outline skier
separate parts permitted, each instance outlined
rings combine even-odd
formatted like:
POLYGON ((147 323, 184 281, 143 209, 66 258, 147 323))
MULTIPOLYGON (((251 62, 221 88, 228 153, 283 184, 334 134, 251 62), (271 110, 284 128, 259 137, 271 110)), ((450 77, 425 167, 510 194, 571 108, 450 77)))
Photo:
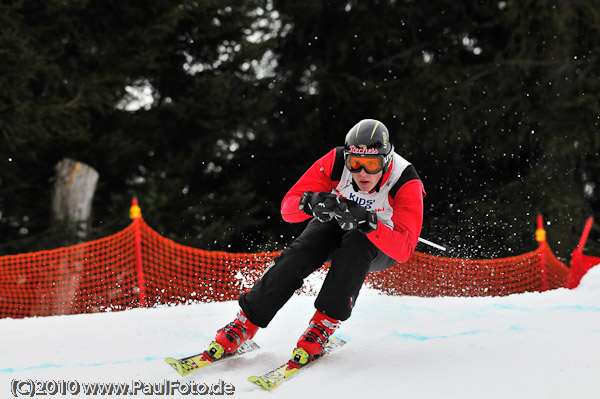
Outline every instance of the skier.
POLYGON ((239 302, 241 309, 233 322, 220 329, 207 351, 214 360, 233 352, 249 339, 253 338, 260 327, 265 328, 278 311, 303 284, 303 280, 329 260, 331 265, 315 303, 316 310, 306 330, 299 338, 291 359, 300 367, 306 364, 313 358, 321 355, 328 339, 344 320, 349 318, 367 274, 389 268, 397 262, 405 262, 415 249, 422 225, 424 188, 415 168, 406 160, 395 152, 385 125, 378 120, 366 119, 357 123, 347 134, 344 146, 333 149, 313 164, 282 199, 281 211, 284 221, 298 223, 310 219, 302 233, 272 261, 265 273, 248 292, 240 295, 239 302))

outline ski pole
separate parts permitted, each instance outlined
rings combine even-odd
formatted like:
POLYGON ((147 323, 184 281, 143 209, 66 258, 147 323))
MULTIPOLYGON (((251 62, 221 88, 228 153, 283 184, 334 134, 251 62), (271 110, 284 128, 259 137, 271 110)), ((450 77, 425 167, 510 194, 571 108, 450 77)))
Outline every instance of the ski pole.
POLYGON ((438 244, 432 242, 423 238, 419 237, 418 240, 419 241, 438 249, 445 251, 446 251, 446 248, 438 244))

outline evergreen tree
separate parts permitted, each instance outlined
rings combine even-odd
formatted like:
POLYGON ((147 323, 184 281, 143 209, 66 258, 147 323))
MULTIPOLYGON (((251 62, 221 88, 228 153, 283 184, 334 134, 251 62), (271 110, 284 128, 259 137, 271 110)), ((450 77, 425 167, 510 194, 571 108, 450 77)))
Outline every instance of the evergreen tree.
MULTIPOLYGON (((0 43, 1 71, 0 130, 3 142, 0 158, 0 233, 4 238, 2 253, 53 247, 55 239, 46 233, 49 220, 49 201, 55 164, 65 156, 93 165, 100 175, 93 213, 96 236, 105 236, 128 224, 127 212, 132 196, 139 195, 146 219, 163 232, 181 238, 194 229, 210 230, 213 220, 203 221, 203 215, 217 216, 216 209, 240 209, 251 215, 257 207, 251 202, 230 201, 230 181, 224 164, 233 161, 219 152, 219 143, 235 140, 238 147, 251 140, 252 126, 247 117, 261 103, 243 100, 254 95, 254 72, 242 66, 257 57, 256 45, 248 40, 262 1, 183 1, 156 0, 131 2, 91 1, 35 1, 2 3, 0 43), (137 89, 149 91, 150 101, 142 108, 127 109, 127 95, 137 89), (19 237, 30 238, 17 243, 12 242, 19 237)), ((210 242, 228 237, 216 233, 210 242)), ((224 223, 218 218, 213 223, 224 223)))
MULTIPOLYGON (((158 0, 134 1, 50 1, 4 2, 0 6, 0 210, 0 254, 52 247, 51 235, 47 234, 53 165, 66 156, 92 165, 100 174, 94 207, 94 235, 104 236, 126 226, 130 197, 138 195, 146 221, 164 235, 191 246, 244 252, 282 247, 304 227, 282 223, 278 208, 283 195, 315 159, 342 142, 348 129, 363 117, 379 118, 389 127, 397 152, 414 163, 426 185, 424 237, 449 245, 449 257, 500 257, 534 250, 535 215, 539 212, 546 218, 549 244, 566 260, 577 242, 586 217, 592 214, 600 221, 599 108, 598 58, 600 14, 594 0, 564 2, 512 1, 463 3, 442 0, 433 4, 389 0, 336 2, 273 0, 180 1, 158 0), (125 98, 144 89, 151 100, 136 110, 125 98)), ((587 247, 600 254, 596 228, 587 247)))
POLYGON ((361 117, 381 118, 389 128, 398 152, 413 162, 421 174, 427 191, 424 236, 450 244, 450 256, 475 257, 506 256, 534 249, 535 216, 540 211, 550 223, 548 239, 565 260, 576 243, 586 215, 599 210, 591 207, 597 191, 591 192, 595 161, 599 150, 597 90, 597 32, 599 12, 592 1, 582 0, 566 3, 542 3, 534 1, 461 3, 446 1, 426 5, 416 2, 377 1, 373 2, 293 2, 284 0, 274 1, 283 21, 278 48, 277 84, 283 98, 272 113, 273 128, 286 133, 278 138, 283 144, 293 137, 295 146, 281 158, 298 160, 297 170, 305 169, 313 157, 342 142, 345 132, 361 117))

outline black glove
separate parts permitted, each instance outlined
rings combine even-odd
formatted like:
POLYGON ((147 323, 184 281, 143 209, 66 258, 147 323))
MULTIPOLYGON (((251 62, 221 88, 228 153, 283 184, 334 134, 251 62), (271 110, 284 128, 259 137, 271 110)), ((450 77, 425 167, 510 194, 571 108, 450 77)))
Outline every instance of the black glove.
POLYGON ((336 195, 328 192, 320 192, 315 194, 307 190, 301 197, 299 205, 299 209, 311 216, 313 216, 321 222, 329 222, 333 217, 332 211, 338 204, 336 195))
POLYGON ((333 211, 333 216, 336 220, 342 230, 349 230, 357 228, 358 224, 356 219, 354 215, 350 211, 346 202, 340 202, 337 207, 333 211))
POLYGON ((339 204, 334 211, 334 216, 343 230, 348 230, 356 228, 365 234, 369 233, 377 228, 378 219, 376 213, 372 211, 368 211, 363 207, 354 201, 344 199, 339 204))

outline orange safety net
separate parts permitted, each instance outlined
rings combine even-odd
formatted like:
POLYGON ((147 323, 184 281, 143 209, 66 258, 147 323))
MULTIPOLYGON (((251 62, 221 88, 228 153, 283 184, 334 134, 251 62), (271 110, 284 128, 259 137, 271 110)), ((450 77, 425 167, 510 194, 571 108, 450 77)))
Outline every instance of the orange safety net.
POLYGON ((600 258, 582 254, 593 224, 593 218, 589 217, 586 223, 579 243, 576 249, 573 251, 570 264, 571 268, 565 287, 572 289, 578 286, 582 278, 587 272, 588 270, 597 265, 600 265, 600 258))
MULTIPOLYGON (((11 317, 15 318, 119 310, 141 306, 234 300, 260 277, 278 252, 244 253, 232 253, 202 250, 184 246, 163 237, 147 225, 141 217, 136 217, 132 224, 117 234, 98 240, 54 250, 0 257, 0 317, 11 317)), ((366 282, 387 294, 429 296, 460 296, 505 295, 518 292, 546 290, 563 286, 569 269, 555 258, 545 241, 537 251, 518 256, 494 260, 469 260, 438 257, 417 252, 406 262, 385 271, 370 274, 366 282)), ((315 287, 309 281, 298 292, 315 295, 315 287)), ((323 276, 327 269, 326 265, 318 271, 323 276)))
MULTIPOLYGON (((205 302, 236 300, 240 293, 247 291, 262 275, 269 264, 281 251, 253 253, 233 253, 201 250, 181 245, 160 235, 140 219, 140 226, 142 241, 142 260, 145 279, 146 299, 149 305, 186 303, 198 301, 205 302)), ((310 282, 306 282, 297 292, 311 295, 316 291, 310 282)))
POLYGON ((120 232, 105 238, 64 248, 0 257, 0 317, 21 317, 93 312, 136 306, 139 297, 136 285, 134 228, 133 224, 120 232))
POLYGON ((600 258, 587 255, 584 255, 581 251, 575 250, 572 255, 571 262, 571 271, 569 274, 565 287, 572 289, 578 287, 579 284, 582 278, 591 268, 595 266, 600 265, 600 258))
POLYGON ((430 297, 439 296, 501 296, 517 293, 559 288, 564 286, 569 269, 554 256, 547 244, 543 244, 538 250, 518 256, 489 260, 473 260, 433 256, 417 252, 405 263, 398 263, 390 269, 370 274, 367 280, 373 287, 389 295, 409 295, 430 297))

